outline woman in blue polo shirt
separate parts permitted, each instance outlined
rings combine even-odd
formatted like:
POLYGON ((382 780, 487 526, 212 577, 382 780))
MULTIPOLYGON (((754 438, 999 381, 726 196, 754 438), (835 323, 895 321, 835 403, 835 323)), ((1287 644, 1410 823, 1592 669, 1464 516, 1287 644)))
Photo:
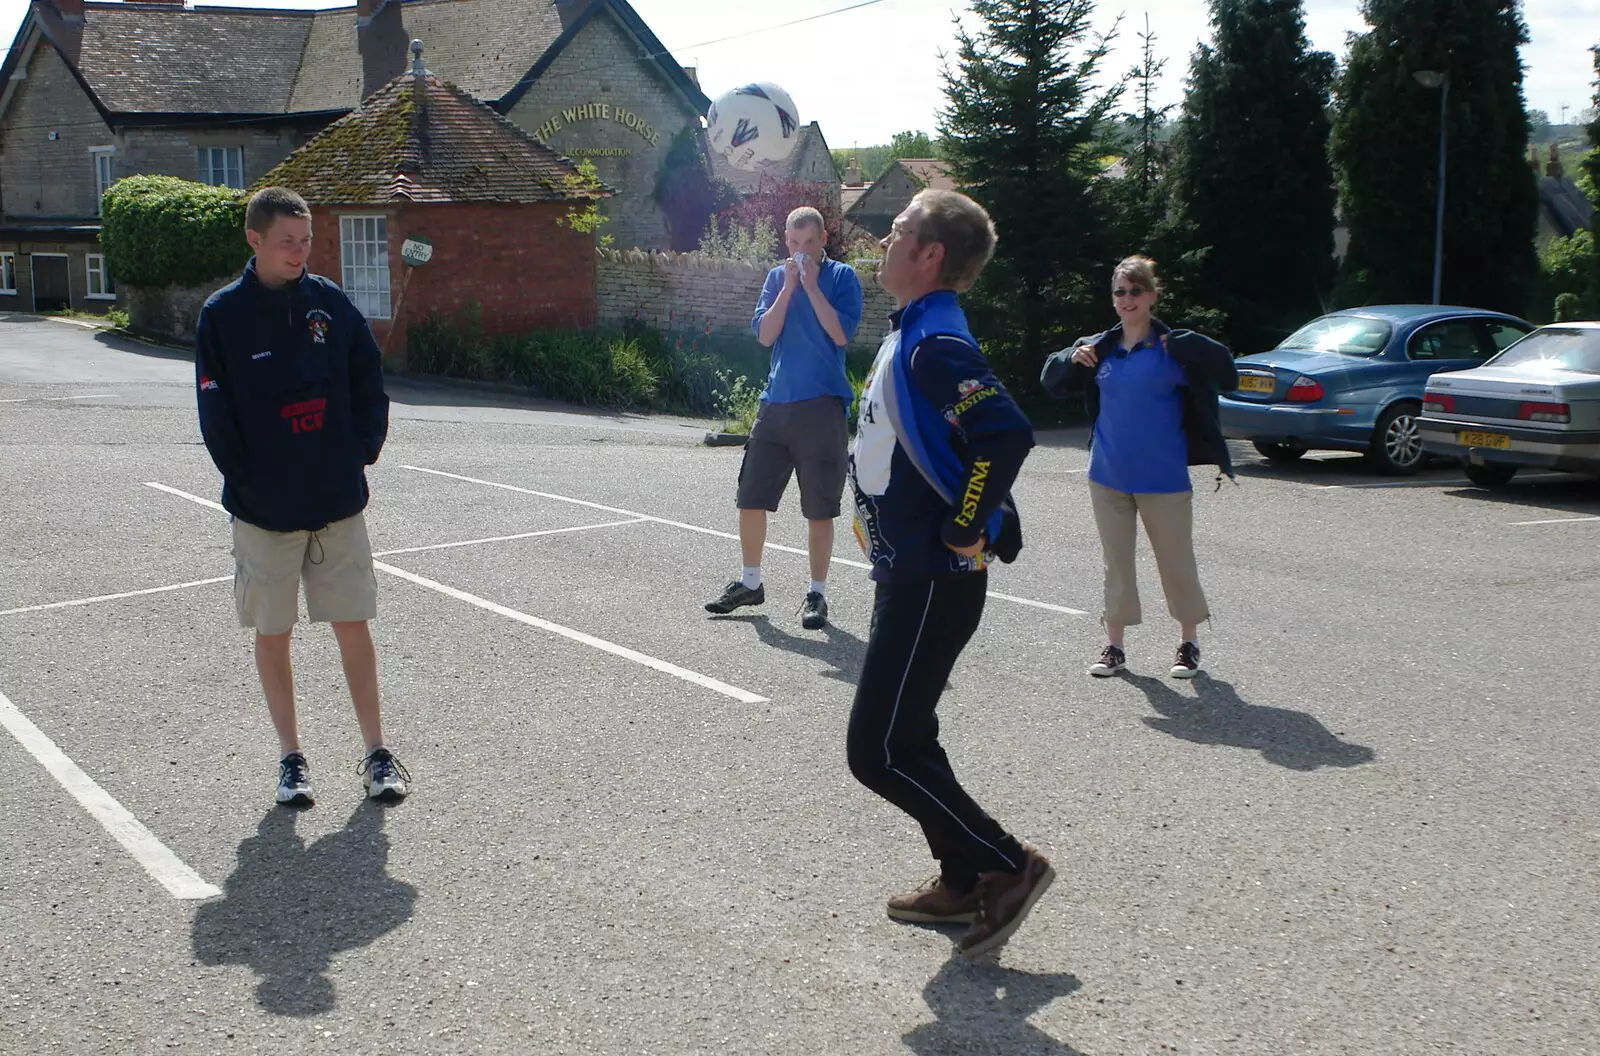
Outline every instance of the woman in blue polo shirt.
POLYGON ((1112 296, 1121 323, 1102 334, 1086 337, 1047 360, 1041 382, 1055 395, 1082 388, 1094 423, 1090 444, 1089 487, 1105 560, 1105 596, 1102 620, 1110 640, 1089 673, 1105 678, 1126 668, 1124 629, 1143 622, 1135 566, 1137 524, 1142 520, 1156 558, 1169 613, 1180 624, 1181 638, 1170 674, 1192 679, 1201 669, 1197 629, 1211 615, 1199 580, 1192 539, 1192 487, 1188 466, 1210 463, 1233 475, 1217 412, 1217 392, 1237 388, 1237 372, 1228 348, 1192 331, 1172 331, 1151 314, 1160 293, 1152 260, 1135 255, 1122 261, 1113 272, 1112 296))

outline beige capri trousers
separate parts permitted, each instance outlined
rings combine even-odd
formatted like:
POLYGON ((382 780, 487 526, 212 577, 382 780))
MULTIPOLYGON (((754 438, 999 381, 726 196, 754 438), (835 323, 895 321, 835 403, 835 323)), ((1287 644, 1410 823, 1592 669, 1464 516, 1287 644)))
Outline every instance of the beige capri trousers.
POLYGON ((1200 584, 1193 545, 1193 492, 1129 494, 1111 489, 1090 481, 1093 510, 1102 545, 1105 569, 1103 622, 1132 626, 1142 623, 1142 610, 1136 575, 1137 523, 1142 520, 1153 550, 1170 616, 1182 624, 1200 624, 1211 616, 1200 584))

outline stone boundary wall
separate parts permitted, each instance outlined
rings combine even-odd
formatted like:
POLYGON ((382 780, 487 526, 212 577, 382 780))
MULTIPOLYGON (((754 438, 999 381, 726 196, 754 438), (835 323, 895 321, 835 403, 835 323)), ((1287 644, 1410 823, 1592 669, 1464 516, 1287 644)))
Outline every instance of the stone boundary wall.
MULTIPOLYGON (((750 322, 769 268, 733 260, 710 258, 698 253, 675 254, 655 251, 602 249, 597 256, 598 320, 602 326, 620 325, 634 318, 663 330, 706 329, 717 332, 735 331, 750 332, 750 322)), ((888 331, 888 316, 894 309, 893 299, 869 276, 863 277, 864 313, 853 344, 876 346, 888 331)))
POLYGON ((191 346, 195 341, 199 312, 212 293, 233 282, 237 275, 223 277, 195 286, 136 287, 123 285, 119 290, 132 330, 171 339, 191 346))

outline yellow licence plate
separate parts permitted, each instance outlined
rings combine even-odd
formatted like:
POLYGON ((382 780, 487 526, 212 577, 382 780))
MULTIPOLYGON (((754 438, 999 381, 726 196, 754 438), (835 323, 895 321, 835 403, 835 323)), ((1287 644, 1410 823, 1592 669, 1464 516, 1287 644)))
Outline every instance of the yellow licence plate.
POLYGON ((1474 431, 1459 431, 1458 436, 1458 443, 1463 446, 1504 450, 1510 449, 1511 443, 1510 437, 1502 434, 1474 431))
POLYGON ((1240 375, 1237 387, 1242 391, 1268 393, 1274 392, 1275 382, 1273 378, 1249 375, 1240 375))

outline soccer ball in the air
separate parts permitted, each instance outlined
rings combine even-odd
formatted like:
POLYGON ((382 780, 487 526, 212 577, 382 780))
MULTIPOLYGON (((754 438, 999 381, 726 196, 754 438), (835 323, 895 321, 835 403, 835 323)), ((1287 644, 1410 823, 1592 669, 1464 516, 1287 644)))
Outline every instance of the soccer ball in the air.
POLYGON ((709 146, 736 168, 753 171, 786 158, 798 142, 799 125, 797 111, 789 94, 776 84, 762 82, 744 85, 721 96, 712 103, 707 115, 709 146))

